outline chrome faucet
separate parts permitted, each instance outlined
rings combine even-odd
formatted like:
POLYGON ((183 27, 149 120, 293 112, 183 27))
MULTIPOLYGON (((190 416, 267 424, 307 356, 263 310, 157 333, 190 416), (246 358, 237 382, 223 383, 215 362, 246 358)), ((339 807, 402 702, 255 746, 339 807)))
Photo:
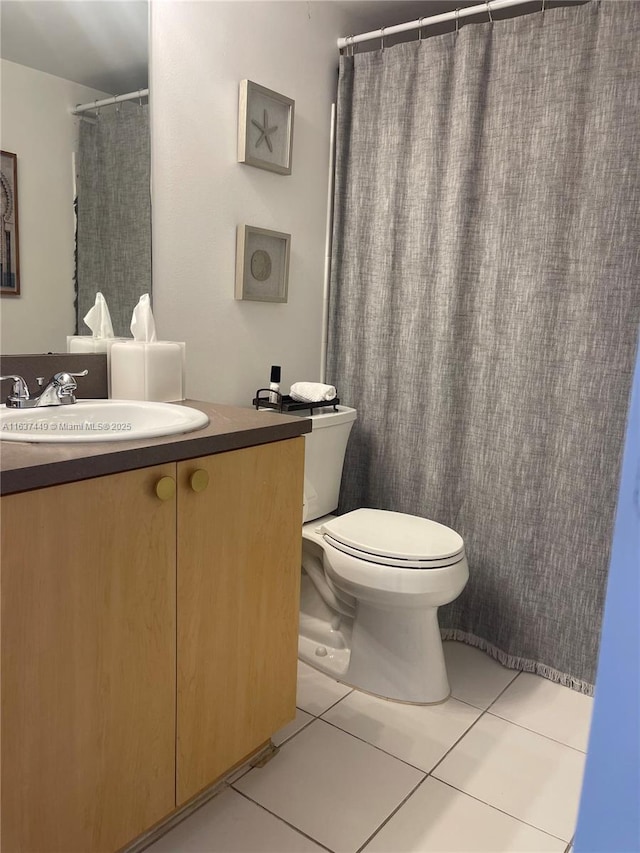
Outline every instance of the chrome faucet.
POLYGON ((42 393, 30 395, 26 381, 20 376, 14 375, 0 376, 0 380, 10 379, 14 382, 12 391, 6 400, 6 408, 29 408, 66 405, 76 403, 76 398, 74 393, 77 388, 75 377, 87 376, 88 372, 87 368, 82 372, 78 373, 58 372, 44 386, 44 377, 37 377, 38 386, 43 387, 42 393))

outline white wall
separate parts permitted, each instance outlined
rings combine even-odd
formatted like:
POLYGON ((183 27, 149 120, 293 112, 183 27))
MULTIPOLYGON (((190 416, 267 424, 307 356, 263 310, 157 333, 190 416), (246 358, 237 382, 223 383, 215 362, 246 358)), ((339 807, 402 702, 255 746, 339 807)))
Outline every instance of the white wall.
POLYGON ((74 235, 72 154, 77 136, 77 120, 68 113, 74 105, 103 97, 103 93, 2 59, 1 64, 1 148, 17 154, 18 182, 19 246, 21 292, 20 297, 3 297, 0 303, 0 348, 3 353, 66 351, 66 335, 73 333, 75 322, 74 301, 74 235))
POLYGON ((330 107, 335 95, 338 59, 336 38, 349 31, 339 4, 296 2, 186 2, 178 0, 155 0, 151 12, 151 85, 154 310, 159 337, 187 341, 187 395, 192 398, 249 406, 256 388, 268 385, 270 365, 281 364, 283 391, 295 381, 320 379, 321 323, 329 147, 330 107), (296 100, 292 175, 286 177, 237 163, 238 83, 246 78, 296 100), (287 305, 234 300, 236 225, 242 223, 293 234, 287 305))

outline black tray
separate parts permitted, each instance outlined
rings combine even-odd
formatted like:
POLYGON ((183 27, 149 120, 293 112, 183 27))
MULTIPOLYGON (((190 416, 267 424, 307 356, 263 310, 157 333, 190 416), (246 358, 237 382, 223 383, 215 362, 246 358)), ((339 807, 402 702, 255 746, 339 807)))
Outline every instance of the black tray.
POLYGON ((307 410, 312 414, 315 409, 331 407, 336 411, 340 401, 337 396, 331 400, 327 401, 311 402, 301 402, 294 400, 288 395, 283 395, 279 392, 267 388, 257 389, 257 391, 252 403, 256 408, 266 408, 273 409, 282 413, 307 410), (269 395, 276 395, 277 401, 272 403, 269 395))

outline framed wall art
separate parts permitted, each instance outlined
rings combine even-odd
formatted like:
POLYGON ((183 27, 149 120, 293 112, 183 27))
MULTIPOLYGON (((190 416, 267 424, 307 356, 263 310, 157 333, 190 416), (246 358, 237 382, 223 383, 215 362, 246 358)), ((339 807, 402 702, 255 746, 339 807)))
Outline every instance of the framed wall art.
POLYGON ((0 238, 0 295, 5 296, 20 296, 20 288, 18 225, 17 165, 17 154, 1 151, 0 172, 1 195, 0 218, 1 229, 0 238))
POLYGON ((267 302, 286 303, 288 296, 288 281, 291 235, 285 233, 244 225, 238 225, 237 233, 235 299, 267 302))
POLYGON ((285 175, 291 174, 292 162, 293 130, 295 101, 287 97, 248 80, 244 80, 240 82, 239 99, 238 152, 238 162, 285 175))

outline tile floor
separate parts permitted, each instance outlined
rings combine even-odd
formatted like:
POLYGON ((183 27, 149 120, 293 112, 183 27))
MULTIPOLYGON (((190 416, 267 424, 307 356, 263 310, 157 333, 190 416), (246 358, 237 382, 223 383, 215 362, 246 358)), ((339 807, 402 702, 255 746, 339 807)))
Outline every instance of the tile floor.
POLYGON ((345 687, 299 662, 297 717, 273 738, 281 750, 266 766, 238 772, 224 790, 147 849, 151 853, 358 853, 502 853, 568 851, 575 827, 591 712, 592 699, 533 675, 506 670, 479 650, 452 641, 444 644, 453 697, 439 706, 407 706, 378 699, 345 687))

